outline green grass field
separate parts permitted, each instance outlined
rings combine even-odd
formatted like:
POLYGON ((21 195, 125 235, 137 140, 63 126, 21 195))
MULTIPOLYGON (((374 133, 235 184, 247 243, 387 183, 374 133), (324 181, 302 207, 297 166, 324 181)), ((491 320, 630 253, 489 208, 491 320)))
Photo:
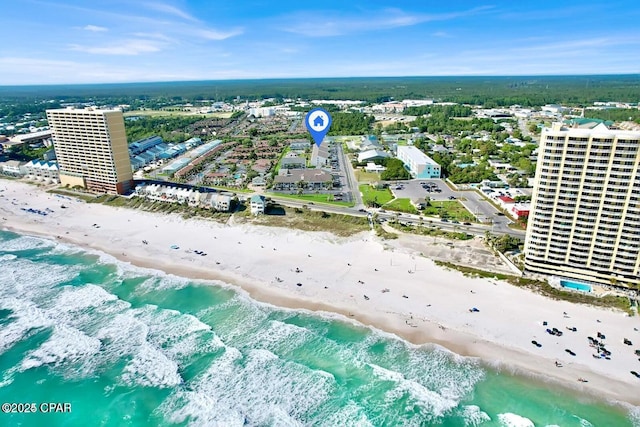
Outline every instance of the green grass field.
POLYGON ((367 172, 356 168, 355 172, 356 178, 359 183, 366 183, 377 182, 381 181, 380 174, 375 172, 367 172))
POLYGON ((229 187, 221 186, 207 186, 207 188, 213 188, 218 190, 230 192, 235 193, 246 193, 246 194, 255 192, 253 190, 246 188, 229 187))
POLYGON ((369 205, 368 201, 369 202, 374 202, 380 205, 383 205, 389 202, 393 199, 393 196, 389 189, 387 188, 379 190, 374 188, 367 184, 363 184, 358 187, 362 194, 363 200, 364 205, 369 205))
POLYGON ((282 198, 290 199, 295 200, 302 202, 310 202, 323 204, 327 204, 339 206, 353 207, 354 203, 343 201, 333 201, 328 195, 324 194, 308 194, 298 195, 275 193, 266 194, 271 197, 282 198))
POLYGON ((474 222, 475 220, 474 216, 457 200, 451 201, 430 201, 429 205, 423 212, 424 215, 443 217, 453 220, 456 220, 464 222, 474 222))
POLYGON ((369 224, 367 218, 317 211, 306 209, 284 207, 281 215, 245 215, 237 218, 239 222, 278 227, 285 227, 289 229, 298 229, 308 231, 327 231, 339 236, 351 236, 357 233, 369 230, 369 224))
POLYGON ((382 206, 384 209, 413 214, 417 214, 418 212, 416 208, 412 205, 409 198, 398 198, 382 206))

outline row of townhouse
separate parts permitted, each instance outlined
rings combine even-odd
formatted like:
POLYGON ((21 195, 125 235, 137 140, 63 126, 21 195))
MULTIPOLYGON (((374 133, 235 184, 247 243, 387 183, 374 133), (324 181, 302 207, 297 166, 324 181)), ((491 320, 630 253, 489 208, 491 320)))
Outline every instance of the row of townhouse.
POLYGON ((140 184, 135 188, 134 196, 143 197, 150 200, 167 202, 172 203, 186 203, 190 206, 195 207, 199 207, 212 208, 218 211, 227 212, 231 209, 234 198, 231 194, 207 192, 203 192, 190 188, 182 188, 166 185, 152 184, 144 185, 140 184))

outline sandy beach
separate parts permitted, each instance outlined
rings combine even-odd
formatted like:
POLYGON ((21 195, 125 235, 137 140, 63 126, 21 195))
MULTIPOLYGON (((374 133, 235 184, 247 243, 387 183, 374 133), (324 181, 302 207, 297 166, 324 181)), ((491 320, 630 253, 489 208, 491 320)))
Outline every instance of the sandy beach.
MULTIPOLYGON (((416 236, 405 237, 396 241, 382 241, 370 232, 343 239, 328 233, 295 231, 291 229, 217 223, 87 203, 73 198, 63 198, 19 181, 0 180, 0 227, 22 233, 47 237, 107 253, 125 262, 193 279, 218 280, 238 287, 257 300, 283 307, 333 313, 399 336, 417 345, 433 343, 465 356, 473 356, 494 367, 590 393, 595 396, 640 405, 640 380, 629 371, 640 371, 640 361, 633 351, 640 348, 640 319, 621 312, 552 300, 494 279, 467 278, 458 272, 441 268, 422 255, 421 246, 441 244, 436 239, 416 236), (612 360, 596 359, 587 337, 595 337, 599 331, 606 336, 605 343, 612 360), (554 327, 563 332, 562 336, 549 335, 545 329, 554 327), (50 212, 46 216, 24 210, 29 208, 50 212), (623 343, 625 337, 633 342, 632 347, 623 343)), ((451 253, 464 253, 464 247, 454 248, 451 253)))

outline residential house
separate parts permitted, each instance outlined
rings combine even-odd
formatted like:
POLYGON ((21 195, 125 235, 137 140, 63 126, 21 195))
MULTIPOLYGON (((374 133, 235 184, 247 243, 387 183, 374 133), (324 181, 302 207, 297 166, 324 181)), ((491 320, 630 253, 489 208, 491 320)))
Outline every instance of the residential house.
POLYGON ((376 164, 372 162, 368 162, 364 169, 365 169, 366 172, 382 172, 386 170, 386 167, 379 165, 376 164))
POLYGON ((251 185, 254 187, 265 187, 266 185, 266 181, 264 177, 265 176, 255 176, 251 181, 251 185))
POLYGON ((6 175, 13 176, 23 176, 26 172, 23 165, 19 161, 15 160, 9 160, 4 162, 0 162, 0 172, 6 175))
POLYGON ((57 163, 53 162, 46 162, 38 160, 32 160, 24 165, 24 170, 26 174, 29 178, 39 180, 48 181, 59 182, 59 175, 57 163))
POLYGON ((289 145, 291 151, 304 151, 310 148, 311 146, 310 142, 306 140, 293 140, 289 145))
POLYGON ((250 198, 250 210, 251 214, 256 215, 265 213, 266 203, 264 196, 259 195, 255 195, 250 198))
POLYGON ((306 166, 306 159, 293 154, 291 155, 287 155, 286 157, 282 158, 280 164, 281 168, 288 169, 304 169, 306 166))
POLYGON ((223 212, 227 212, 230 210, 232 201, 232 196, 225 194, 212 194, 210 201, 211 207, 218 211, 223 212))

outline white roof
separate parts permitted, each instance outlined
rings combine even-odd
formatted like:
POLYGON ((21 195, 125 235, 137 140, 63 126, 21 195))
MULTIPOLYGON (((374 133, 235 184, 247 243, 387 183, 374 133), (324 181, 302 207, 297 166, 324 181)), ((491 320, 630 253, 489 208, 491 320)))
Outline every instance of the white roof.
POLYGON ((371 149, 373 150, 367 150, 362 152, 358 154, 358 161, 361 162, 365 160, 369 159, 373 157, 389 157, 389 155, 383 151, 379 150, 371 149))
POLYGON ((438 165, 438 163, 436 162, 416 147, 414 146, 398 146, 397 150, 399 155, 401 153, 408 158, 413 162, 417 164, 425 164, 438 165))

